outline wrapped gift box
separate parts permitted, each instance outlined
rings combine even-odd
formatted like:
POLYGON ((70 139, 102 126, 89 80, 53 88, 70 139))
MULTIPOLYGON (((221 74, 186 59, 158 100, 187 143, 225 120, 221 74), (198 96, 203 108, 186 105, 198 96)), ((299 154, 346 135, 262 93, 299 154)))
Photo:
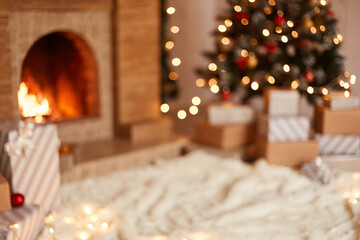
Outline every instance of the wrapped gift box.
POLYGON ((289 90, 274 88, 270 88, 266 89, 264 94, 266 111, 267 112, 269 116, 273 117, 274 116, 297 116, 299 113, 299 107, 300 101, 299 103, 300 96, 298 92, 294 90, 289 90))
MULTIPOLYGON (((37 125, 32 136, 31 140, 33 144, 33 148, 25 148, 21 156, 8 156, 4 151, 2 146, 0 171, 9 182, 11 187, 12 192, 18 192, 24 195, 27 203, 41 205, 44 209, 45 213, 60 205, 60 179, 59 162, 58 139, 57 127, 51 123, 47 125, 37 125)), ((7 135, 9 141, 13 141, 17 136, 17 131, 13 130, 9 132, 2 127, 0 127, 0 131, 3 131, 5 135, 7 135)))
POLYGON ((297 116, 275 117, 270 117, 264 114, 259 117, 258 128, 259 134, 265 137, 268 141, 272 142, 297 141, 305 141, 309 139, 310 129, 310 118, 303 116, 297 116))
POLYGON ((324 96, 324 105, 328 107, 332 110, 336 110, 353 109, 360 108, 360 98, 359 96, 355 96, 345 97, 343 93, 344 92, 339 92, 335 93, 328 93, 330 94, 324 96))
POLYGON ((319 154, 319 145, 318 141, 314 140, 303 141, 289 142, 271 142, 267 141, 264 137, 259 136, 256 141, 257 143, 258 157, 264 157, 269 163, 291 167, 296 167, 306 162, 313 161, 319 154))
POLYGON ((249 124, 253 122, 254 120, 255 114, 254 110, 251 106, 245 105, 238 105, 231 103, 224 103, 220 104, 213 104, 209 105, 207 109, 208 113, 208 120, 209 124, 213 125, 236 124, 249 124))
POLYGON ((315 137, 319 142, 320 146, 320 153, 323 155, 359 155, 360 153, 360 136, 358 135, 330 135, 316 134, 315 137))
POLYGON ((316 106, 315 111, 315 121, 314 126, 316 131, 323 134, 349 134, 351 135, 356 134, 360 134, 360 108, 348 110, 342 110, 334 111, 327 107, 323 106, 316 106))
POLYGON ((38 234, 41 230, 44 224, 44 212, 41 206, 35 205, 26 205, 16 208, 7 212, 0 213, 0 240, 31 240, 35 239, 38 234))
POLYGON ((11 200, 10 193, 10 189, 9 184, 5 178, 0 174, 0 213, 6 211, 10 211, 11 209, 11 203, 10 198, 11 200))
POLYGON ((199 119, 196 124, 196 132, 195 139, 202 143, 208 144, 224 149, 235 149, 240 147, 253 141, 254 140, 255 130, 254 126, 250 124, 237 124, 215 125, 210 125, 207 121, 203 119, 199 119))

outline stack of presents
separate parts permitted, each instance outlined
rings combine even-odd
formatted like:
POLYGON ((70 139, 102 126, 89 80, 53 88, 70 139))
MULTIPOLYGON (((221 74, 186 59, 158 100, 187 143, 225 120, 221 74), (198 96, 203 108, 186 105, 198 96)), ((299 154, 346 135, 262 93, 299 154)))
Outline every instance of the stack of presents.
POLYGON ((57 127, 54 125, 36 125, 28 126, 23 122, 18 126, 11 124, 0 124, 0 144, 1 148, 0 153, 0 240, 33 240, 43 228, 45 215, 60 205, 60 180, 57 127))
POLYGON ((299 114, 300 102, 300 94, 294 90, 275 88, 268 88, 264 94, 264 107, 262 111, 255 112, 251 106, 228 103, 213 104, 208 107, 206 119, 202 119, 197 122, 195 139, 199 142, 212 145, 224 149, 235 149, 242 148, 246 150, 251 150, 251 156, 243 156, 254 160, 263 156, 269 163, 292 167, 296 167, 306 162, 313 161, 320 155, 360 155, 360 99, 356 97, 345 97, 343 93, 332 93, 324 97, 323 104, 315 106, 315 115, 313 119, 299 114))

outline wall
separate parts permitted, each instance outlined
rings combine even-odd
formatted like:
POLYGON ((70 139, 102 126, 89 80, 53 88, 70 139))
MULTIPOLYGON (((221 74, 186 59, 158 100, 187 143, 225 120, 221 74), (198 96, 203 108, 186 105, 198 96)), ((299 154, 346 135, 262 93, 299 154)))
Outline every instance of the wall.
MULTIPOLYGON (((191 105, 191 98, 196 95, 201 96, 203 101, 206 102, 217 99, 208 89, 200 89, 195 86, 195 81, 198 77, 194 72, 195 67, 206 67, 208 63, 206 58, 202 57, 203 50, 211 50, 214 46, 214 39, 210 32, 215 30, 218 24, 215 18, 217 13, 221 13, 227 7, 226 0, 196 0, 198 1, 184 0, 180 1, 170 0, 170 5, 176 6, 176 14, 171 18, 173 24, 180 26, 180 32, 174 36, 175 43, 175 47, 172 53, 174 57, 177 56, 182 59, 182 64, 178 67, 180 95, 176 102, 172 102, 173 108, 177 109, 191 105)), ((360 44, 357 43, 360 36, 360 16, 358 12, 360 8, 360 1, 356 0, 333 0, 333 9, 339 21, 339 28, 345 40, 342 49, 343 54, 346 58, 345 64, 347 69, 350 73, 358 76, 358 80, 353 90, 355 94, 360 95, 360 44)))

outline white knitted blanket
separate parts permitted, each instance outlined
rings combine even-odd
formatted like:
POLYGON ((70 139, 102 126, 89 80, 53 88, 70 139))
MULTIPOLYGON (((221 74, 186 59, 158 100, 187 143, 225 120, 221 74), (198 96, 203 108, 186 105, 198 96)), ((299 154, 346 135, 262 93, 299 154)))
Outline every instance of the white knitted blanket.
POLYGON ((160 161, 155 165, 120 172, 107 176, 64 185, 62 189, 63 207, 54 213, 54 221, 44 230, 39 239, 70 239, 173 240, 236 240, 275 239, 279 240, 312 239, 316 240, 325 239, 359 239, 359 216, 346 203, 342 197, 347 176, 343 174, 329 185, 321 185, 306 178, 290 168, 269 165, 264 161, 260 161, 254 165, 246 165, 237 159, 223 158, 201 151, 196 151, 184 157, 166 161, 160 161))

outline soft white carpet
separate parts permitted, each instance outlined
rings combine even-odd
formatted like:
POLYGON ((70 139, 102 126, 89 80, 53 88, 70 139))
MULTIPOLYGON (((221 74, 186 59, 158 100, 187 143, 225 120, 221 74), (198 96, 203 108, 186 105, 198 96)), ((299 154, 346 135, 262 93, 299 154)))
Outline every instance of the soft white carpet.
POLYGON ((51 226, 55 230, 54 234, 49 233, 48 226, 38 239, 112 239, 133 240, 142 239, 165 240, 223 240, 282 239, 286 240, 299 239, 357 239, 359 234, 358 229, 358 217, 346 204, 342 197, 341 186, 346 177, 342 176, 329 185, 323 186, 306 178, 289 168, 268 165, 265 161, 261 161, 252 166, 242 163, 237 159, 226 159, 201 151, 197 151, 183 157, 167 161, 159 161, 156 165, 120 172, 107 176, 62 186, 63 207, 54 214, 54 221, 51 226), (107 222, 109 226, 106 230, 100 223, 107 222))

